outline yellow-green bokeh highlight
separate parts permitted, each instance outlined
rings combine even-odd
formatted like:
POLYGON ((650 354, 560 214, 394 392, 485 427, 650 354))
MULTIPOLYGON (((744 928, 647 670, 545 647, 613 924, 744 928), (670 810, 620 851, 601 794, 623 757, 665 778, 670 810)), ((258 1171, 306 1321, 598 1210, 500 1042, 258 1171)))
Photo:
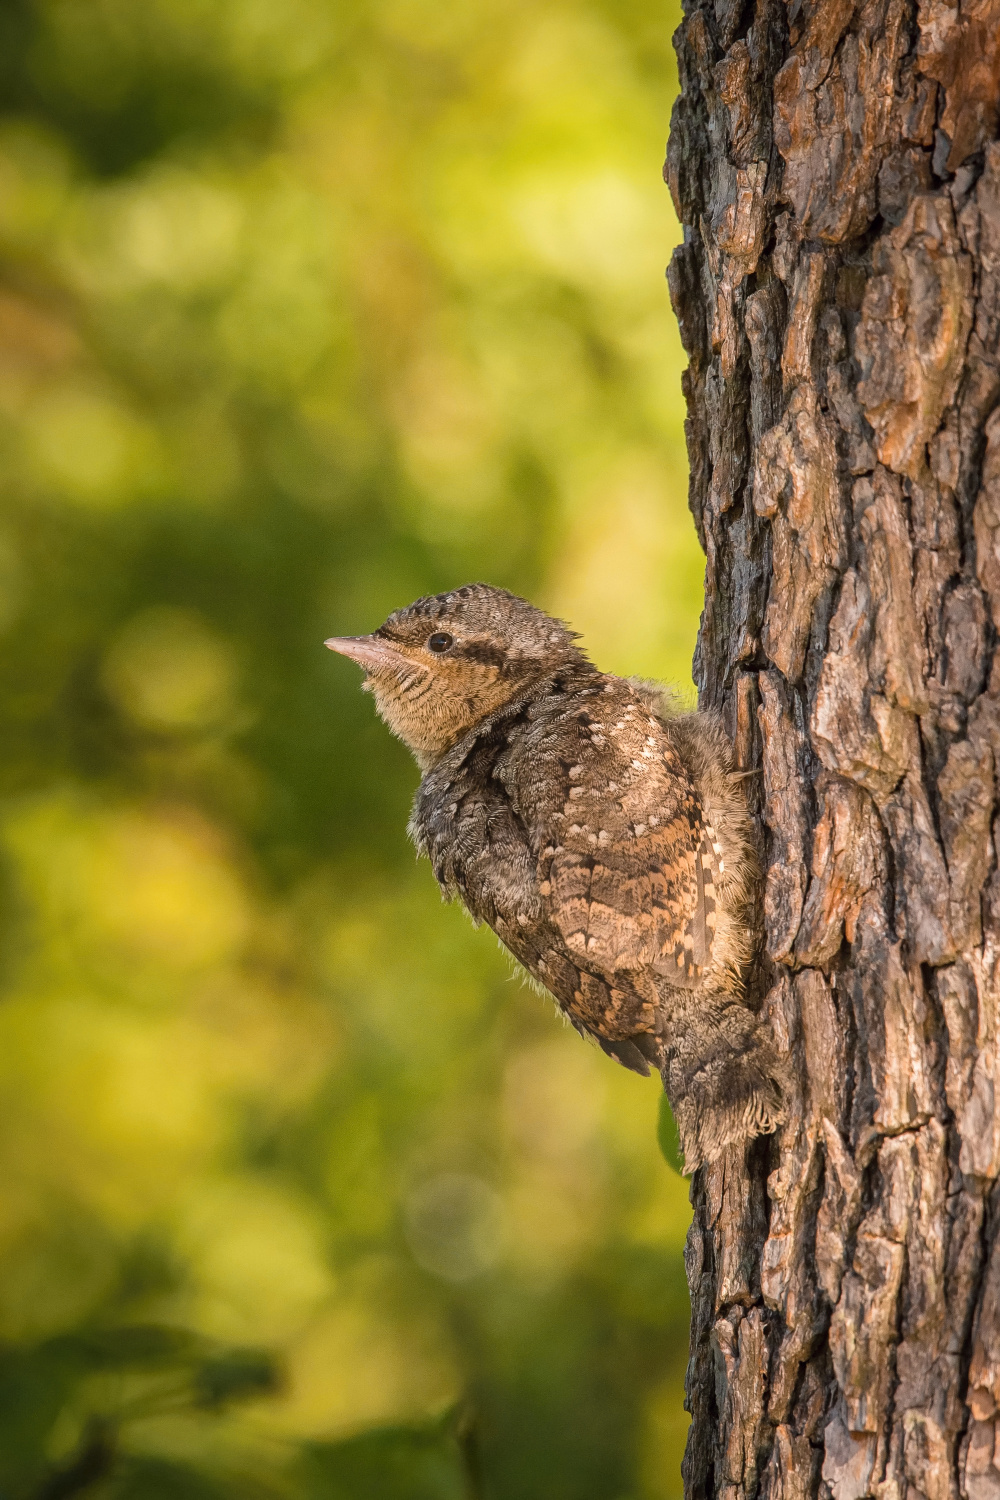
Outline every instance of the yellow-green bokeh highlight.
POLYGON ((281 1369, 277 1388, 218 1412, 177 1394, 174 1367, 79 1368, 51 1422, 14 1428, 10 1494, 28 1496, 78 1451, 95 1416, 114 1422, 122 1463, 172 1466, 232 1493, 309 1494, 301 1453, 372 1429, 435 1422, 453 1405, 479 1400, 501 1412, 490 1493, 530 1496, 548 1482, 514 1453, 544 1358, 582 1380, 616 1326, 648 1353, 648 1370, 620 1369, 628 1435, 593 1468, 634 1500, 679 1496, 687 1190, 656 1150, 657 1086, 617 1069, 522 987, 489 936, 446 907, 403 845, 409 766, 367 721, 348 667, 324 660, 284 719, 281 690, 330 629, 366 629, 414 592, 483 577, 530 592, 574 625, 600 666, 689 685, 703 564, 686 506, 681 350, 662 275, 678 230, 658 174, 673 92, 670 6, 473 2, 454 11, 420 0, 351 7, 85 0, 72 7, 38 2, 12 102, 0 121, 0 415, 7 514, 0 522, 0 627, 8 638, 9 779, 0 817, 7 909, 1 1033, 0 1346, 39 1361, 99 1328, 167 1327, 211 1349, 264 1347, 281 1369), (183 118, 186 71, 209 69, 231 112, 130 148, 105 123, 142 107, 143 79, 183 118), (291 810, 332 781, 321 837, 291 810), (281 588, 315 625, 281 636, 281 588), (304 772, 280 756, 312 734, 318 747, 304 772), (282 549, 256 542, 263 507, 282 549), (545 1309, 536 1348, 528 1308, 545 1309), (161 1270, 129 1281, 142 1256, 161 1270))

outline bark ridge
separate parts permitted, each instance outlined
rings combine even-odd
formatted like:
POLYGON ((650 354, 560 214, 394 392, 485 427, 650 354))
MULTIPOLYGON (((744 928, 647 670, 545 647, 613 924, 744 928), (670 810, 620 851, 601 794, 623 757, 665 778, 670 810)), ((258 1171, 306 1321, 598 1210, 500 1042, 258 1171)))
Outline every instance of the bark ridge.
POLYGON ((733 1152, 696 1178, 687 1260, 692 1306, 687 1496, 1000 1500, 1000 1102, 996 1092, 1000 992, 1000 891, 994 831, 1000 714, 1000 0, 689 0, 676 40, 681 80, 665 171, 685 233, 668 275, 690 365, 685 377, 692 508, 706 555, 706 602, 695 665, 703 705, 723 712, 742 768, 762 767, 755 794, 768 850, 761 998, 797 1084, 782 1138, 733 1152))

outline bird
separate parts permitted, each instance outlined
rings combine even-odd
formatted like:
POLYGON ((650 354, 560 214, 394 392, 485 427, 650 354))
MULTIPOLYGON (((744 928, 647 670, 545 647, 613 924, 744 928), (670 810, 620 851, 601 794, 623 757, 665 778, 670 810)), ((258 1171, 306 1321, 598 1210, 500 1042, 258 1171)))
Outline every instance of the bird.
POLYGON ((380 717, 413 754, 421 773, 408 830, 447 899, 459 898, 475 922, 490 927, 537 987, 549 993, 572 1025, 618 1062, 642 1075, 658 1069, 674 1115, 687 1174, 720 1157, 727 1147, 775 1131, 784 1119, 784 1068, 765 1022, 748 999, 748 979, 759 947, 760 870, 752 818, 721 720, 710 712, 673 713, 659 684, 598 671, 566 624, 508 590, 477 582, 420 599, 394 612, 371 635, 329 638, 324 645, 360 664, 380 717))

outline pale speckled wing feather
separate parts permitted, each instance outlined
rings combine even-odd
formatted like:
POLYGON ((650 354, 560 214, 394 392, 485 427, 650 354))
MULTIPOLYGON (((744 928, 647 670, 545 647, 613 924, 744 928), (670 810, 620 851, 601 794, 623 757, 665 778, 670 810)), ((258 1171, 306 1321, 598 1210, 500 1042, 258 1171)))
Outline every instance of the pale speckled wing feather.
POLYGON ((580 754, 582 767, 569 768, 584 788, 569 787, 564 807, 552 817, 551 838, 539 862, 540 888, 550 920, 557 926, 570 952, 610 981, 617 972, 649 970, 679 988, 697 986, 712 952, 721 857, 715 833, 705 821, 697 794, 659 724, 629 704, 609 732, 588 714, 582 734, 590 746, 580 754))
POLYGON ((564 848, 552 856, 542 888, 550 918, 559 929, 570 952, 589 962, 610 980, 616 972, 648 969, 683 987, 697 983, 710 952, 712 929, 706 903, 710 882, 706 880, 700 851, 689 832, 686 841, 674 825, 634 841, 627 860, 604 861, 600 856, 564 848))

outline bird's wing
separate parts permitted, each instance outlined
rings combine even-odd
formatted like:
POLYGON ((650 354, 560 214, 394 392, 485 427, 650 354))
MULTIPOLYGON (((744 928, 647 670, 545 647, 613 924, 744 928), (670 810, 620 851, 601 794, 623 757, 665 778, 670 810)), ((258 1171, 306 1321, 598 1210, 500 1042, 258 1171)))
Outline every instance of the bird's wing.
POLYGON ((552 837, 542 852, 539 868, 540 889, 551 921, 557 926, 570 953, 610 982, 616 973, 645 969, 678 987, 696 986, 709 959, 715 930, 716 894, 722 870, 721 852, 713 829, 706 820, 694 786, 668 746, 658 745, 644 761, 634 760, 612 793, 598 785, 592 797, 577 798, 571 791, 563 812, 553 819, 552 837))

